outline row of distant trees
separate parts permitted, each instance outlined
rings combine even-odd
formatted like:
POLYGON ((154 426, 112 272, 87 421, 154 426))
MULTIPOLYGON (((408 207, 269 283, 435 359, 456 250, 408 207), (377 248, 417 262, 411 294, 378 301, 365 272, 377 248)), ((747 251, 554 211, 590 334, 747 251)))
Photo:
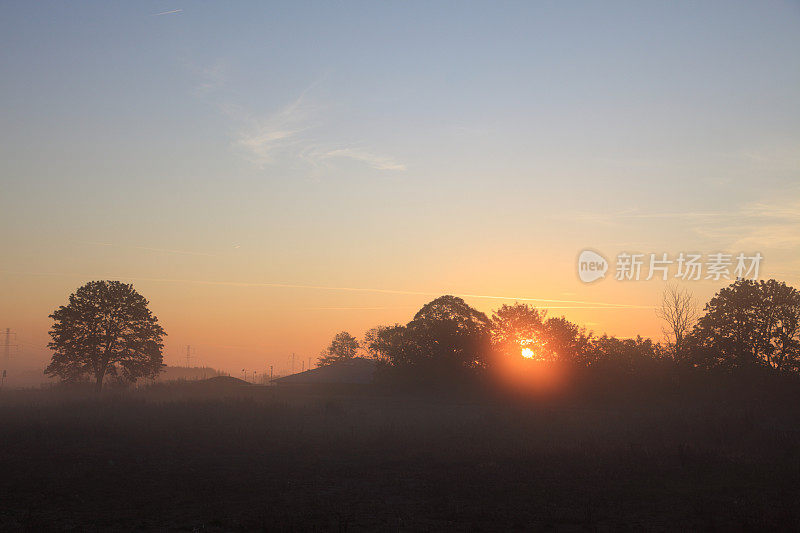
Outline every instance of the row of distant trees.
POLYGON ((605 335, 598 336, 562 317, 548 317, 546 312, 526 304, 503 305, 489 317, 454 296, 442 296, 423 306, 408 324, 374 328, 368 331, 361 342, 346 332, 339 333, 321 355, 319 363, 324 365, 362 355, 375 359, 396 370, 411 370, 418 376, 453 376, 479 373, 507 358, 529 357, 536 361, 569 364, 573 366, 633 371, 656 364, 681 366, 708 370, 766 368, 779 372, 800 372, 800 292, 784 283, 772 279, 767 281, 738 280, 718 292, 701 311, 690 293, 673 285, 666 289, 657 313, 663 322, 666 341, 656 342, 642 337, 623 339, 605 335))
MULTIPOLYGON (((800 373, 800 293, 794 288, 775 280, 762 281, 738 280, 718 292, 705 306, 701 316, 690 293, 672 286, 665 291, 658 313, 663 320, 667 342, 659 343, 645 338, 627 339, 596 335, 562 317, 547 317, 546 312, 526 304, 503 305, 489 317, 453 295, 442 296, 424 305, 407 324, 369 329, 361 343, 346 331, 337 335, 318 360, 321 366, 353 358, 362 353, 383 363, 389 369, 425 378, 473 376, 513 358, 527 357, 535 361, 589 368, 609 368, 631 372, 656 362, 702 369, 742 369, 765 368, 778 372, 800 373)), ((141 378, 153 378, 163 369, 163 329, 149 309, 147 300, 130 285, 115 281, 89 281, 69 297, 69 302, 49 315, 55 321, 50 331, 53 358, 44 372, 70 382, 93 378, 99 391, 105 381, 131 382, 141 378)))

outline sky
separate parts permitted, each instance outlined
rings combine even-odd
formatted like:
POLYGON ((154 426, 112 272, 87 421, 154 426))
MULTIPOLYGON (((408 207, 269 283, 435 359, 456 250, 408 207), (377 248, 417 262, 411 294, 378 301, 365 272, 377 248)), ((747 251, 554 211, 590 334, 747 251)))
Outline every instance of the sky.
MULTIPOLYGON (((760 276, 800 286, 800 2, 236 2, 3 2, 0 21, 0 327, 16 332, 15 361, 37 367, 47 364, 48 315, 85 281, 111 278, 133 283, 167 331, 165 362, 182 365, 187 344, 192 346, 193 362, 240 374, 242 369, 289 371, 292 352, 298 361, 316 357, 335 333, 346 330, 359 337, 369 327, 407 322, 423 304, 441 294, 457 294, 485 313, 518 299, 576 321, 599 334, 661 336, 654 309, 665 281, 614 280, 614 260, 619 253, 761 253, 760 276), (576 260, 585 248, 599 252, 612 264, 606 278, 587 284, 578 278, 576 260)), ((679 281, 705 302, 729 280, 679 281)))

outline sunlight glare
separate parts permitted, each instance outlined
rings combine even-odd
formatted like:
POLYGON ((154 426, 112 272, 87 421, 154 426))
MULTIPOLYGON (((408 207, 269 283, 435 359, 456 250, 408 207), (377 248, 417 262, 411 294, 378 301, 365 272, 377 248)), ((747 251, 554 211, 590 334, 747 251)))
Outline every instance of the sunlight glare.
POLYGON ((524 358, 531 359, 535 356, 533 350, 527 347, 523 347, 521 351, 521 354, 524 358))

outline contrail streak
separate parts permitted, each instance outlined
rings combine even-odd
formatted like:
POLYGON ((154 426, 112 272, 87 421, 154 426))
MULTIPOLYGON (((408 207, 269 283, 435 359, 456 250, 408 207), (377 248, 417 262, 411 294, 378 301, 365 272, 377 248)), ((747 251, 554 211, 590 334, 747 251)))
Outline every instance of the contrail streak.
POLYGON ((349 306, 327 306, 321 307, 306 307, 301 309, 306 310, 319 310, 323 311, 332 310, 379 310, 398 309, 413 308, 416 306, 377 306, 371 307, 349 306))
POLYGON ((152 15, 154 16, 158 16, 171 14, 180 13, 184 10, 181 9, 176 9, 174 10, 166 11, 154 14, 152 15))
MULTIPOLYGON (((262 282, 209 281, 162 278, 129 278, 136 280, 158 282, 189 283, 208 285, 216 285, 242 287, 287 288, 298 289, 355 292, 425 296, 441 296, 441 292, 417 291, 394 289, 331 286, 262 282)), ((651 308, 654 306, 643 306, 628 304, 574 300, 548 299, 540 298, 474 294, 468 293, 455 293, 452 295, 467 298, 516 301, 543 302, 596 306, 604 308, 651 308)))
MULTIPOLYGON (((100 276, 109 279, 126 279, 136 281, 141 281, 167 283, 181 283, 203 285, 262 288, 281 288, 368 293, 425 296, 441 296, 443 292, 418 291, 395 289, 314 285, 265 282, 213 281, 170 278, 160 278, 125 276, 100 276)), ((554 299, 512 296, 486 295, 467 293, 449 293, 444 290, 444 293, 464 298, 514 301, 580 305, 595 309, 651 309, 655 306, 649 306, 591 301, 554 299)), ((1 272, 13 274, 28 274, 74 276, 69 274, 50 273, 17 272, 0 270, 1 272)), ((568 307, 550 307, 553 308, 579 308, 572 306, 568 307)))
POLYGON ((208 253, 179 250, 157 248, 137 246, 133 246, 132 248, 149 251, 169 253, 183 255, 207 256, 208 257, 216 257, 216 255, 208 253))
POLYGON ((216 257, 216 255, 208 253, 183 250, 169 249, 151 247, 118 245, 118 244, 98 242, 84 241, 79 244, 109 247, 125 248, 149 251, 182 255, 187 255, 211 257, 216 257))

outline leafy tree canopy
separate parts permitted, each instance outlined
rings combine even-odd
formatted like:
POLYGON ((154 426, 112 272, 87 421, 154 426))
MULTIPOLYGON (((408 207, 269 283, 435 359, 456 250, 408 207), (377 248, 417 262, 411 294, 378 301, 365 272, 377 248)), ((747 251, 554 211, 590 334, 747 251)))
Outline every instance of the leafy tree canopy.
POLYGON ((691 343, 697 365, 707 367, 741 368, 764 366, 780 371, 798 370, 800 359, 800 294, 796 289, 774 279, 757 281, 740 279, 719 291, 705 306, 705 313, 699 320, 692 334, 691 343))
POLYGON ((515 356, 519 354, 522 347, 532 345, 531 349, 542 350, 545 340, 543 335, 544 323, 544 317, 546 313, 526 304, 516 303, 512 305, 505 304, 493 313, 491 321, 492 341, 494 347, 502 353, 509 353, 515 356))
POLYGON ((341 361, 352 359, 357 355, 359 347, 358 341, 346 331, 342 331, 335 336, 327 348, 321 352, 318 362, 319 366, 326 366, 341 361))
POLYGON ((163 367, 163 338, 166 334, 156 318, 148 308, 148 301, 135 290, 132 285, 116 281, 93 281, 84 285, 70 295, 68 305, 60 307, 50 315, 54 323, 49 333, 52 339, 48 346, 55 351, 45 373, 73 383, 93 376, 98 392, 102 387, 104 379, 132 382, 140 378, 154 378, 163 367))
POLYGON ((406 326, 397 325, 379 330, 370 346, 379 356, 393 367, 414 368, 432 377, 437 376, 456 375, 464 371, 471 371, 485 367, 490 343, 490 322, 486 315, 467 305, 462 298, 447 295, 438 298, 424 305, 406 326))

